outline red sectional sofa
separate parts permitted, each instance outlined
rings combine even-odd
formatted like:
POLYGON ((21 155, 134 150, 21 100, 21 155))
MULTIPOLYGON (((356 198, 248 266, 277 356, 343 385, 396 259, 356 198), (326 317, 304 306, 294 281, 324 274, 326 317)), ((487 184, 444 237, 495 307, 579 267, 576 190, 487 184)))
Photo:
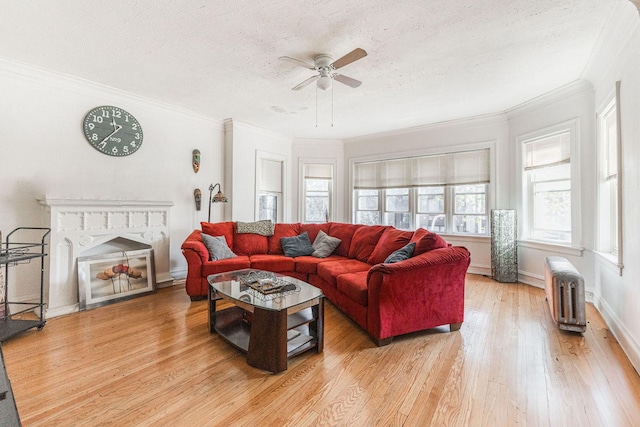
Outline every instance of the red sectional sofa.
POLYGON ((188 264, 186 291, 193 300, 207 296, 208 275, 240 269, 251 268, 266 270, 299 278, 321 289, 327 298, 367 332, 378 346, 389 344, 394 336, 449 324, 451 331, 459 330, 464 318, 464 299, 465 277, 470 261, 470 254, 466 248, 448 245, 441 237, 424 229, 419 229, 415 232, 398 230, 390 226, 372 226, 332 222, 319 224, 285 223, 275 224, 272 236, 238 233, 235 222, 203 223, 202 230, 195 230, 186 238, 181 247, 188 264), (330 256, 323 258, 309 256, 289 257, 284 255, 280 241, 281 237, 294 237, 306 231, 312 243, 320 230, 343 241, 330 256), (201 233, 224 237, 228 245, 238 257, 212 261, 202 239, 201 233), (411 258, 395 263, 383 263, 387 256, 410 242, 416 242, 414 254, 411 258))

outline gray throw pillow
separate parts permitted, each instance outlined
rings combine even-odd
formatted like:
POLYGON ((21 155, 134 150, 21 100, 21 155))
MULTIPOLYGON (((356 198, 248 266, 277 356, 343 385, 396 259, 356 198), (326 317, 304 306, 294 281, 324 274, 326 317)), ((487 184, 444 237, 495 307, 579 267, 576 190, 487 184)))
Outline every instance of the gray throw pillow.
POLYGON ((327 235, 326 233, 320 230, 316 238, 313 243, 314 252, 310 255, 320 258, 325 258, 329 256, 341 243, 341 239, 327 235))
POLYGON ((274 233, 274 225, 271 220, 259 220, 261 221, 249 222, 236 222, 237 227, 235 231, 239 234, 248 233, 257 234, 265 236, 272 236, 274 233))
POLYGON ((410 243, 390 254, 384 262, 385 263, 394 263, 405 260, 412 257, 416 245, 414 241, 414 243, 410 243))
POLYGON ((207 234, 203 233, 202 235, 202 239, 209 252, 210 256, 210 260, 214 261, 236 257, 237 255, 231 251, 227 244, 226 240, 224 236, 211 236, 207 234))
POLYGON ((291 257, 310 255, 315 251, 311 243, 307 231, 297 236, 289 237, 284 237, 280 239, 282 248, 285 255, 291 257))

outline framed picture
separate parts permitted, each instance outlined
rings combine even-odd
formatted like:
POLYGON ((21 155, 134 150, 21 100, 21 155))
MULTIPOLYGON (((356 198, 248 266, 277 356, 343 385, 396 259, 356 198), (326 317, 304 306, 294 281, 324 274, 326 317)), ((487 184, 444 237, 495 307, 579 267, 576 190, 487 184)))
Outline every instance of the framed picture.
POLYGON ((78 262, 79 308, 83 310, 89 309, 156 292, 153 248, 138 250, 79 257, 78 262))

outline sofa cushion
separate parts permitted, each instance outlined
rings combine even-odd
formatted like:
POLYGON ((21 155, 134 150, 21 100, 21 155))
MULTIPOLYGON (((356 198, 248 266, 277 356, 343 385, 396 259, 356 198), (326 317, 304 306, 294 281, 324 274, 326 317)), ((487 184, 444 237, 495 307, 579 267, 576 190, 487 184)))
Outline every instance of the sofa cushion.
POLYGON ((277 223, 274 227, 274 231, 273 235, 268 237, 268 254, 276 254, 280 255, 284 254, 281 243, 280 239, 283 237, 290 237, 297 236, 300 232, 298 223, 286 224, 288 223, 277 223))
POLYGON ((238 257, 221 260, 205 262, 202 266, 202 276, 207 277, 208 275, 221 273, 230 271, 235 270, 250 268, 250 261, 249 257, 245 256, 236 256, 238 257))
POLYGON ((236 231, 237 234, 243 234, 248 233, 257 234, 265 236, 269 236, 273 235, 274 231, 274 226, 271 220, 259 220, 261 221, 249 222, 242 222, 238 221, 236 231))
POLYGON ((224 236, 211 236, 203 232, 202 236, 202 240, 204 244, 209 252, 209 260, 220 260, 224 259, 233 258, 237 255, 231 251, 227 244, 226 240, 224 236))
POLYGON ((316 240, 318 232, 321 230, 328 234, 329 232, 330 223, 301 223, 299 226, 299 232, 301 233, 307 231, 310 239, 312 242, 316 240))
POLYGON ((384 263, 394 263, 402 261, 412 257, 413 256, 416 244, 415 243, 410 243, 399 249, 395 251, 391 254, 385 259, 384 263))
POLYGON ((307 231, 296 236, 292 237, 285 237, 281 238, 281 244, 285 255, 291 257, 310 255, 315 251, 309 239, 307 231))
POLYGON ((348 256, 353 259, 357 259, 363 262, 367 262, 380 238, 384 232, 389 226, 374 225, 370 226, 361 227, 354 232, 350 247, 348 256))
POLYGON ((317 275, 325 281, 335 287, 337 284, 337 279, 341 274, 354 273, 362 271, 367 271, 372 267, 368 264, 354 259, 344 259, 346 260, 329 261, 318 264, 317 271, 317 275))
POLYGON ((368 260, 369 264, 373 265, 384 262, 389 255, 409 243, 413 233, 409 231, 399 230, 393 227, 389 227, 384 232, 378 241, 371 255, 368 260))
POLYGON ((235 222, 223 222, 217 223, 201 222, 201 228, 203 233, 213 236, 224 236, 227 242, 228 248, 234 248, 234 230, 235 222))
POLYGON ((320 258, 325 258, 332 254, 333 252, 341 242, 341 240, 337 238, 327 235, 324 231, 320 230, 317 235, 317 236, 312 245, 315 251, 310 255, 320 258))
POLYGON ((268 250, 268 241, 266 236, 250 233, 244 234, 235 234, 233 239, 234 243, 233 250, 237 255, 242 255, 249 256, 255 254, 266 254, 268 250))
POLYGON ((293 258, 283 255, 261 254, 255 254, 250 256, 251 268, 281 273, 288 272, 295 272, 295 261, 293 258))
POLYGON ((357 230, 363 226, 359 224, 334 223, 330 223, 328 234, 334 237, 338 238, 343 241, 336 249, 333 254, 347 257, 349 256, 349 251, 354 233, 357 230))
POLYGON ((447 242, 438 235, 423 228, 418 228, 414 233, 409 243, 417 243, 413 255, 416 256, 434 249, 442 248, 448 246, 447 242))
POLYGON ((303 256, 295 258, 295 270, 300 273, 309 274, 317 274, 317 266, 321 263, 330 261, 343 260, 347 260, 348 258, 340 256, 334 255, 330 255, 329 257, 323 258, 319 258, 311 256, 303 256))
POLYGON ((367 270, 362 272, 342 274, 337 279, 337 289, 339 290, 361 305, 368 306, 367 270))

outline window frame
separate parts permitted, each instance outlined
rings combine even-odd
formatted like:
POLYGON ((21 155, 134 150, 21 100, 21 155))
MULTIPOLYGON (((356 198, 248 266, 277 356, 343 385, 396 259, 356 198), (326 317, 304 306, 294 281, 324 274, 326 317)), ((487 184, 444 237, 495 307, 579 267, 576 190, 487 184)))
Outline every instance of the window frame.
POLYGON ((580 158, 579 142, 580 138, 580 118, 576 118, 518 136, 516 140, 518 155, 517 170, 520 187, 518 201, 518 211, 521 219, 518 223, 520 241, 562 247, 569 247, 582 250, 582 226, 580 212, 581 201, 580 158), (571 208, 571 237, 569 242, 562 242, 551 240, 534 239, 532 230, 533 224, 533 212, 531 186, 529 174, 525 169, 525 144, 565 132, 569 132, 570 162, 571 208))
MULTIPOLYGON (((359 163, 389 161, 404 158, 453 154, 475 151, 488 150, 489 174, 489 182, 485 184, 485 209, 487 220, 486 234, 466 233, 458 233, 453 231, 453 218, 452 209, 454 201, 454 184, 446 185, 427 185, 420 187, 413 187, 410 193, 410 205, 411 213, 410 217, 411 229, 416 229, 419 223, 417 215, 430 215, 430 213, 418 212, 419 201, 418 188, 439 187, 444 187, 445 230, 435 230, 438 234, 469 238, 490 238, 490 212, 496 201, 496 181, 495 177, 496 151, 496 141, 486 141, 481 142, 456 145, 452 144, 446 147, 436 147, 414 151, 397 153, 397 157, 391 158, 382 155, 362 157, 354 157, 349 159, 349 189, 349 204, 351 212, 350 216, 353 223, 357 223, 358 205, 358 199, 354 185, 354 175, 355 165, 359 163)), ((378 193, 380 224, 384 222, 384 210, 383 189, 377 189, 378 193)))
POLYGON ((596 194, 597 202, 596 222, 597 226, 597 239, 596 252, 616 266, 620 276, 624 268, 623 257, 623 240, 622 171, 623 158, 622 153, 620 98, 620 81, 616 81, 614 90, 606 98, 596 113, 596 135, 597 159, 596 163, 597 175, 597 190, 596 194), (606 125, 607 120, 613 113, 616 129, 615 153, 617 158, 615 178, 608 176, 608 168, 609 130, 606 125))
POLYGON ((329 181, 329 194, 327 222, 333 221, 336 217, 337 213, 337 193, 336 189, 337 163, 336 159, 308 158, 300 158, 298 163, 299 183, 298 217, 302 223, 311 223, 306 220, 306 212, 307 208, 306 203, 307 192, 306 175, 307 165, 316 165, 331 166, 331 177, 329 181))

